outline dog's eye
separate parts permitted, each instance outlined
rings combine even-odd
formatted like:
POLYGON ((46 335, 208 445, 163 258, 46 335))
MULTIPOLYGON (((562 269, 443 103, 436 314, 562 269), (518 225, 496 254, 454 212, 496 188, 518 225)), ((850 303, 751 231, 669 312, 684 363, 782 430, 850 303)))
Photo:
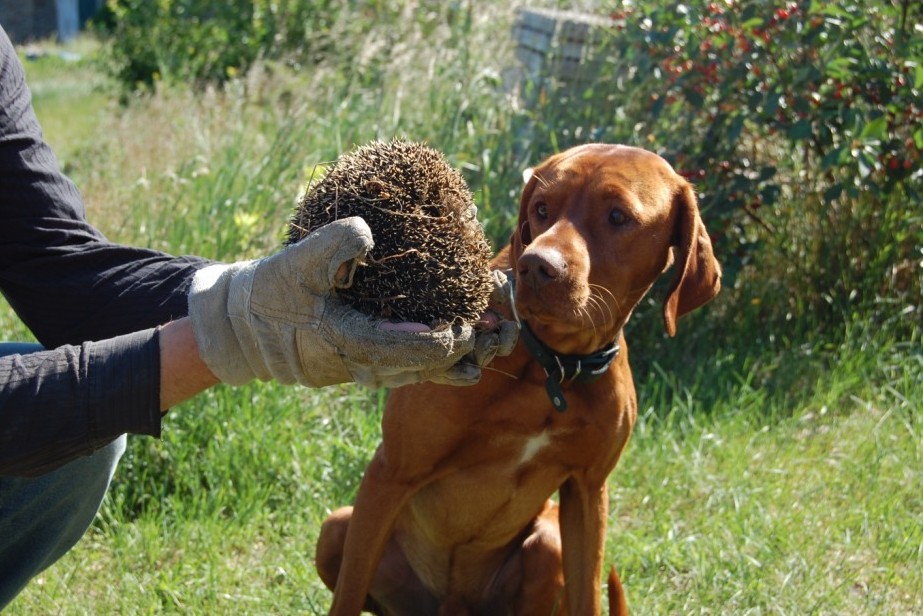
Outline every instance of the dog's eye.
POLYGON ((535 206, 535 211, 537 216, 542 219, 546 219, 548 216, 548 208, 546 203, 542 202, 538 202, 535 206))
POLYGON ((609 222, 614 226, 619 226, 623 225, 629 221, 628 217, 620 210, 615 209, 611 211, 609 215, 609 222))

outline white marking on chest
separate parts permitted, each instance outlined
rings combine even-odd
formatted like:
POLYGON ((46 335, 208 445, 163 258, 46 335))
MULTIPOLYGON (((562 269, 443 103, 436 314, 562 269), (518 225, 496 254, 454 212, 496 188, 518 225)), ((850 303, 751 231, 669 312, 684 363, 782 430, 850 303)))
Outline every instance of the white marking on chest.
POLYGON ((538 453, 542 449, 550 443, 551 439, 547 431, 543 431, 543 432, 526 440, 519 462, 521 465, 526 463, 533 459, 538 453))

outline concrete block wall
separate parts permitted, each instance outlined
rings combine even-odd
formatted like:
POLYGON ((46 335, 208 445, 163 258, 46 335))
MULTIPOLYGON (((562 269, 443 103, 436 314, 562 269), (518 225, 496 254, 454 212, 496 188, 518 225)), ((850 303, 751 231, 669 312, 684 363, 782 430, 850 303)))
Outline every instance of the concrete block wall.
POLYGON ((557 84, 577 86, 582 83, 592 81, 600 71, 605 69, 607 34, 617 23, 608 18, 579 12, 541 9, 522 7, 517 10, 512 32, 516 43, 516 57, 523 65, 527 78, 540 83, 553 82, 557 84))
POLYGON ((57 32, 57 19, 56 0, 0 0, 0 24, 14 43, 20 43, 52 36, 57 32))
POLYGON ((0 24, 14 43, 20 44, 56 36, 63 40, 68 40, 77 34, 85 21, 103 6, 105 0, 0 0, 0 24))

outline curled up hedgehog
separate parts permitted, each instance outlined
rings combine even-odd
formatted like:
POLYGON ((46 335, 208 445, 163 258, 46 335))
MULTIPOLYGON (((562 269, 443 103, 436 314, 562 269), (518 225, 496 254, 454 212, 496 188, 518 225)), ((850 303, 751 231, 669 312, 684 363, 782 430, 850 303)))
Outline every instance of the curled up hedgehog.
POLYGON ((390 320, 422 323, 434 328, 457 323, 473 324, 487 307, 493 285, 490 267, 491 248, 478 221, 472 195, 460 173, 448 164, 443 154, 421 143, 398 139, 390 141, 375 141, 340 156, 328 169, 322 178, 309 186, 290 222, 287 243, 296 242, 318 227, 346 217, 361 216, 371 228, 375 245, 357 269, 350 286, 336 291, 343 300, 365 314, 390 320))

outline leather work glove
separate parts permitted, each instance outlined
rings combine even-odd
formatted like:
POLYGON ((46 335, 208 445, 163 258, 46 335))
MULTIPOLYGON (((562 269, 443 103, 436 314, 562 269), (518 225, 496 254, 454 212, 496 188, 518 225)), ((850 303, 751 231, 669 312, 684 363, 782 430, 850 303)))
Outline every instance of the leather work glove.
POLYGON ((374 244, 371 231, 363 219, 354 216, 325 225, 298 242, 269 257, 253 261, 213 265, 196 272, 189 295, 189 312, 202 359, 213 373, 225 383, 240 385, 255 378, 317 387, 353 381, 371 387, 385 386, 392 387, 433 379, 452 384, 474 384, 480 379, 480 361, 507 349, 509 334, 501 342, 501 326, 476 334, 472 326, 453 326, 438 330, 416 331, 370 317, 339 301, 334 289, 350 286, 356 268, 374 244))
MULTIPOLYGON (((442 374, 433 376, 429 380, 441 384, 464 385, 469 383, 464 380, 468 376, 461 370, 461 366, 469 366, 477 370, 476 383, 480 376, 480 368, 490 363, 497 356, 505 356, 511 354, 518 340, 520 328, 519 322, 506 320, 498 313, 490 309, 482 315, 481 322, 475 329, 475 346, 453 369, 442 374)), ((505 272, 494 269, 492 273, 494 287, 489 302, 491 306, 499 306, 509 304, 511 300, 512 286, 505 272)))

